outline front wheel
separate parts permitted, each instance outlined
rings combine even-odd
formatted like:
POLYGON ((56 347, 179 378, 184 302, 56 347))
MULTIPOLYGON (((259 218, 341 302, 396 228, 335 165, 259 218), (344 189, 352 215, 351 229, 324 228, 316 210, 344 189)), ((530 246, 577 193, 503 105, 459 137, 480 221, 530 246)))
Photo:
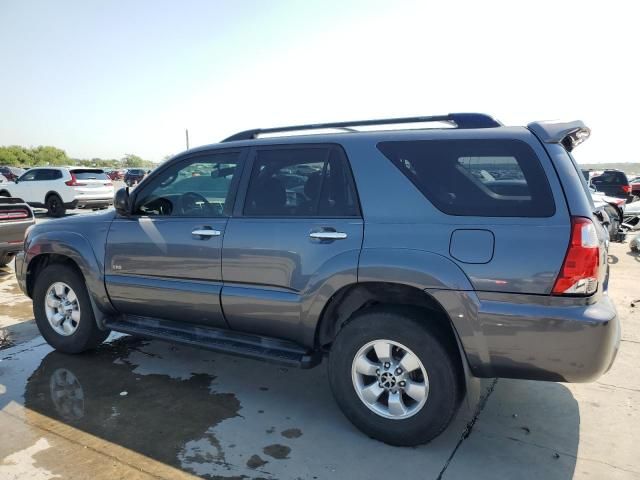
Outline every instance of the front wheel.
POLYGON ((77 353, 94 348, 105 340, 111 331, 99 329, 96 323, 88 293, 86 289, 84 280, 79 272, 67 265, 59 264, 51 264, 39 273, 34 286, 33 297, 33 307, 36 323, 41 334, 49 344, 57 350, 67 353, 77 353))
POLYGON ((444 431, 457 411, 462 395, 462 370, 457 352, 452 346, 452 342, 438 329, 438 325, 429 324, 429 319, 417 319, 414 314, 386 309, 371 309, 360 314, 346 325, 340 332, 331 349, 329 365, 329 379, 335 399, 348 419, 368 436, 392 445, 411 446, 427 443, 444 431))

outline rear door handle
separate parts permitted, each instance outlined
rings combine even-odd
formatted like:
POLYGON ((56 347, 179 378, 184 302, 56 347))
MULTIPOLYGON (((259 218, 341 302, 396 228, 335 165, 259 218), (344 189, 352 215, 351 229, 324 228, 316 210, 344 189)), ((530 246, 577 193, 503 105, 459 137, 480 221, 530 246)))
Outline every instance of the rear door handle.
POLYGON ((220 236, 221 232, 217 230, 209 229, 196 229, 191 232, 193 236, 211 237, 216 236, 220 236))
POLYGON ((329 231, 321 231, 319 232, 312 232, 309 234, 310 238, 326 240, 334 240, 345 239, 347 238, 347 234, 343 232, 329 231))

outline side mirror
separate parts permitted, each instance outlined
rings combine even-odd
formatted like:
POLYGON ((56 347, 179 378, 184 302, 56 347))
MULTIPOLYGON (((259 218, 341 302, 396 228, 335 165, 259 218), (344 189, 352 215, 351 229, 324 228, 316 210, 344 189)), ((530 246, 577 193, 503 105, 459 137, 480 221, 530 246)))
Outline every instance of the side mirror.
POLYGON ((125 216, 129 216, 130 214, 129 187, 125 187, 118 189, 114 196, 114 207, 118 214, 125 216))
POLYGON ((17 183, 15 184, 19 183, 19 179, 17 177, 14 179, 14 183, 17 183))

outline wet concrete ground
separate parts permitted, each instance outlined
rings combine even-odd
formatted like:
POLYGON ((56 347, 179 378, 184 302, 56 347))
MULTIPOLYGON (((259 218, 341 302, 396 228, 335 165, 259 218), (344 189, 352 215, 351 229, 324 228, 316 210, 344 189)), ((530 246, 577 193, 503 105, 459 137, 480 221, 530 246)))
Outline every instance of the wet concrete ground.
POLYGON ((631 308, 632 300, 640 300, 640 257, 628 255, 627 245, 611 245, 612 289, 623 323, 623 342, 614 369, 595 383, 575 385, 500 379, 469 383, 470 394, 452 426, 431 444, 415 448, 391 447, 365 437, 344 418, 331 397, 324 364, 313 370, 292 369, 156 341, 149 341, 115 334, 96 351, 74 356, 54 352, 36 332, 28 300, 19 294, 11 270, 0 270, 0 327, 9 332, 11 345, 0 350, 0 479, 96 478, 167 479, 203 477, 208 478, 288 479, 469 478, 640 478, 639 440, 640 416, 640 301, 631 308))

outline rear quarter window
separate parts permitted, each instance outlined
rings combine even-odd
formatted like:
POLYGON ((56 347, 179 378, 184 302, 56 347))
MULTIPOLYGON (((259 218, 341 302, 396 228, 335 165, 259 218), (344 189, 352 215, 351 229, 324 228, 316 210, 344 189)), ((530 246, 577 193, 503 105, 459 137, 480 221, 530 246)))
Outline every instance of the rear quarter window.
POLYGON ((555 214, 555 205, 553 196, 544 171, 534 151, 524 142, 516 140, 440 140, 380 142, 378 148, 419 190, 437 208, 448 215, 496 217, 549 217, 555 214))

